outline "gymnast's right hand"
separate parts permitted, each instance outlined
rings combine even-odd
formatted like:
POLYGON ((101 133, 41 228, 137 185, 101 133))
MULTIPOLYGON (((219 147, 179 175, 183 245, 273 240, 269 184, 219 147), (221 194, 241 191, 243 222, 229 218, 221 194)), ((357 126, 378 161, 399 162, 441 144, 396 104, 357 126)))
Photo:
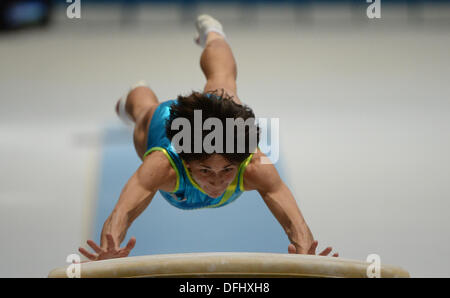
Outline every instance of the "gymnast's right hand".
POLYGON ((105 247, 99 247, 94 241, 90 240, 87 241, 87 244, 94 250, 96 254, 91 253, 85 249, 80 246, 79 251, 81 253, 91 261, 95 261, 116 258, 127 257, 135 245, 136 241, 135 237, 132 237, 124 248, 120 248, 110 233, 106 235, 107 242, 105 247))

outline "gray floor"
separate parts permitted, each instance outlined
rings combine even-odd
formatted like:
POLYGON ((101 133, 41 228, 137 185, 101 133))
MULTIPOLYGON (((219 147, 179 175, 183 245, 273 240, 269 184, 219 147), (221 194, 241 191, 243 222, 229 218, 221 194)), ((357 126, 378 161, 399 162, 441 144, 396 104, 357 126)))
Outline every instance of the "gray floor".
MULTIPOLYGON (((403 267, 416 277, 450 276, 449 170, 450 166, 450 87, 448 83, 450 72, 450 33, 448 23, 431 18, 420 25, 409 24, 401 11, 386 11, 384 19, 362 25, 353 24, 346 12, 321 11, 313 23, 302 25, 296 23, 289 9, 256 9, 256 20, 246 25, 242 20, 235 20, 234 9, 202 8, 222 19, 238 64, 238 91, 240 98, 254 109, 258 117, 280 117, 281 154, 289 163, 285 174, 302 211, 321 247, 332 245, 345 258, 365 260, 369 254, 378 253, 382 262, 403 267)), ((180 94, 202 89, 204 81, 199 65, 200 48, 192 42, 194 26, 180 25, 176 9, 160 7, 142 11, 137 24, 121 27, 113 9, 86 9, 81 20, 66 20, 63 11, 57 11, 57 25, 46 30, 35 30, 0 36, 0 217, 1 257, 0 276, 45 276, 52 267, 64 265, 66 256, 77 251, 91 231, 99 174, 100 138, 106 126, 119 124, 113 111, 116 100, 135 80, 146 79, 162 101, 180 94)), ((449 10, 442 9, 435 12, 448 16, 449 10)), ((131 137, 117 140, 131 142, 131 137)))

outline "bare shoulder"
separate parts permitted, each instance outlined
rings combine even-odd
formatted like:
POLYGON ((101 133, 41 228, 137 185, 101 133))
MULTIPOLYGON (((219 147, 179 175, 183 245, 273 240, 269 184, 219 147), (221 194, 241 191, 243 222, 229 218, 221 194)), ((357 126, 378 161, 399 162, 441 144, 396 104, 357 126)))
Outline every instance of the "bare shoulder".
POLYGON ((256 190, 260 192, 264 192, 272 190, 278 186, 282 183, 281 179, 275 167, 272 163, 267 163, 268 157, 258 149, 254 155, 251 161, 247 166, 244 172, 244 189, 247 191, 252 190, 256 190))
POLYGON ((175 170, 172 166, 170 162, 163 152, 159 151, 154 151, 147 155, 144 159, 139 169, 140 177, 145 184, 145 185, 169 192, 173 191, 176 185, 177 179, 177 174, 175 170))

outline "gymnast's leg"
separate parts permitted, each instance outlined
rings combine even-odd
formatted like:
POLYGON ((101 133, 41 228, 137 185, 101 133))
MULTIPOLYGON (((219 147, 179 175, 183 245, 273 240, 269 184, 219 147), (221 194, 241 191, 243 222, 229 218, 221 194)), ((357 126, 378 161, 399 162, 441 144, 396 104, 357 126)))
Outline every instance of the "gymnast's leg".
POLYGON ((155 94, 145 81, 141 81, 131 86, 131 87, 126 95, 119 99, 116 105, 116 112, 119 117, 133 132, 133 138, 136 151, 140 159, 142 159, 146 149, 146 144, 148 133, 148 128, 152 113, 159 104, 159 100, 155 94))
POLYGON ((199 35, 196 41, 203 49, 200 60, 200 65, 207 81, 203 91, 206 92, 213 91, 217 89, 225 89, 225 92, 234 97, 234 101, 240 104, 241 102, 237 95, 236 85, 237 73, 237 65, 230 47, 223 32, 222 25, 215 19, 207 15, 202 15, 197 18, 197 28, 199 35))

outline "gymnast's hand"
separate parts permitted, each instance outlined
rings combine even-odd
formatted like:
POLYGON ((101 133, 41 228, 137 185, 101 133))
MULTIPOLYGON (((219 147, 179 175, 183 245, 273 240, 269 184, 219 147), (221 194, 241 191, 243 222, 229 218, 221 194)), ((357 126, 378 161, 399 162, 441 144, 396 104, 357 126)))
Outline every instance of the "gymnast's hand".
MULTIPOLYGON (((312 244, 308 250, 306 254, 312 255, 316 255, 316 249, 318 245, 318 241, 316 240, 314 240, 312 244)), ((319 254, 317 255, 323 256, 327 256, 332 251, 332 247, 328 247, 325 249, 319 254)), ((291 243, 288 247, 288 252, 291 254, 296 254, 297 252, 297 251, 296 247, 292 244, 291 243)), ((331 256, 336 257, 340 256, 339 255, 338 253, 335 253, 331 256)))
POLYGON ((93 254, 80 246, 79 251, 81 253, 91 261, 95 261, 116 258, 127 257, 132 249, 134 248, 136 241, 135 237, 132 237, 124 248, 120 248, 115 242, 111 234, 106 234, 107 242, 107 246, 104 248, 99 247, 94 241, 88 239, 87 243, 97 254, 93 254))

